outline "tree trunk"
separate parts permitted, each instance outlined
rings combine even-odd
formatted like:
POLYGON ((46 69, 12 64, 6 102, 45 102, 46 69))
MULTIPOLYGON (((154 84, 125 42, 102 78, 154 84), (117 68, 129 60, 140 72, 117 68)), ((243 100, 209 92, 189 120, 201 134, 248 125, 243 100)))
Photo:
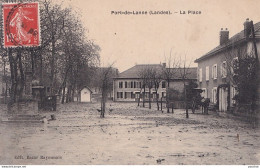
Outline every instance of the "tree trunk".
POLYGON ((66 83, 66 81, 63 87, 62 95, 62 99, 61 103, 64 104, 65 97, 65 93, 66 83))
POLYGON ((10 99, 8 103, 8 112, 12 111, 11 110, 11 106, 16 102, 17 84, 17 62, 12 55, 13 51, 10 47, 8 50, 8 56, 10 65, 11 75, 11 84, 10 99))
POLYGON ((52 34, 52 42, 51 40, 52 46, 52 56, 50 65, 51 67, 51 88, 52 86, 51 90, 51 94, 53 94, 53 91, 55 82, 54 78, 55 64, 55 38, 53 32, 52 34))
POLYGON ((66 103, 68 103, 70 98, 70 94, 71 86, 68 86, 66 99, 66 103))
POLYGON ((162 102, 163 97, 161 97, 161 110, 163 114, 162 105, 163 107, 163 100, 162 102))
POLYGON ((73 87, 71 97, 72 97, 71 101, 74 102, 75 89, 75 87, 73 87))
POLYGON ((25 80, 23 68, 21 54, 21 50, 18 50, 18 56, 17 54, 18 58, 19 68, 20 76, 20 80, 19 85, 20 83, 19 94, 19 99, 21 100, 23 98, 23 94, 25 82, 25 80))
POLYGON ((186 114, 186 118, 189 118, 188 109, 187 95, 186 92, 186 86, 184 82, 184 92, 185 96, 184 94, 185 100, 185 104, 186 114))
POLYGON ((151 88, 149 88, 149 109, 151 109, 151 88))
POLYGON ((106 93, 105 95, 104 91, 102 91, 102 95, 101 104, 101 113, 100 117, 102 118, 106 117, 103 115, 105 115, 106 101, 106 93))
POLYGON ((35 57, 33 49, 30 50, 31 60, 31 67, 33 78, 35 75, 35 57))
POLYGON ((159 96, 157 94, 158 94, 157 91, 158 92, 156 88, 156 96, 157 109, 159 111, 160 110, 159 103, 159 99, 158 101, 159 96))
POLYGON ((145 88, 144 86, 143 99, 143 107, 145 107, 145 88))
MULTIPOLYGON (((166 103, 167 109, 167 113, 170 113, 169 108, 169 95, 167 94, 170 94, 166 92, 166 103)), ((167 84, 167 90, 169 90, 169 85, 170 81, 168 79, 167 84)))

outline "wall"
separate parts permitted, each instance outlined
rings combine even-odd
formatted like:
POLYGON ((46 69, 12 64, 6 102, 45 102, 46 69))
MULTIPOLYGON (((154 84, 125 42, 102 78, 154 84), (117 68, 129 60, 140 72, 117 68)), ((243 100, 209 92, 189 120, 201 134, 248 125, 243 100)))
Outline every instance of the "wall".
POLYGON ((85 88, 81 90, 80 94, 81 98, 80 96, 80 102, 91 102, 91 93, 89 89, 85 88))
MULTIPOLYGON (((133 88, 129 87, 125 88, 125 82, 129 82, 133 81, 137 82, 141 82, 141 80, 137 79, 115 79, 114 82, 114 101, 123 101, 132 102, 137 100, 138 99, 129 97, 130 93, 126 99, 125 96, 125 92, 134 92, 132 93, 140 92, 141 88, 139 87, 133 88), (123 92, 123 98, 118 98, 117 96, 117 92, 123 92), (123 82, 123 88, 119 88, 119 82, 123 82)), ((162 94, 162 92, 166 92, 166 88, 162 88, 162 83, 161 83, 159 88, 158 90, 159 98, 161 98, 162 94)), ((151 93, 155 92, 155 90, 156 89, 152 88, 151 93)), ((146 92, 149 92, 149 90, 150 89, 146 88, 146 92)), ((135 97, 137 96, 135 95, 134 95, 135 97)), ((142 91, 143 93, 143 90, 142 91)))
MULTIPOLYGON (((199 88, 207 88, 207 98, 210 98, 212 104, 212 90, 214 87, 218 87, 219 85, 228 83, 228 77, 224 78, 221 77, 221 65, 224 60, 226 60, 227 56, 226 52, 221 52, 217 54, 201 61, 198 64, 198 76, 199 74, 199 69, 202 68, 202 82, 199 81, 199 76, 198 79, 199 88), (217 79, 213 79, 212 76, 212 66, 215 64, 217 64, 217 79), (206 81, 206 66, 209 66, 209 81, 206 81)), ((260 42, 258 42, 257 45, 258 52, 260 55, 260 42)), ((232 102, 232 98, 230 95, 230 102, 232 102)), ((244 44, 243 47, 248 46, 247 44, 244 44)), ((227 52, 228 52, 232 49, 228 49, 227 52)), ((231 90, 233 89, 230 89, 231 93, 232 92, 231 90)))

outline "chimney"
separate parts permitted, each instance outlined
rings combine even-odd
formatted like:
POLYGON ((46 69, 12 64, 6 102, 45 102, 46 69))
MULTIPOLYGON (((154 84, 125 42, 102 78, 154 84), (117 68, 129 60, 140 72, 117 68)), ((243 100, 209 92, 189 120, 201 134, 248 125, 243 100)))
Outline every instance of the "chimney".
POLYGON ((222 45, 229 40, 229 32, 227 28, 225 30, 222 28, 221 27, 220 36, 220 45, 222 45))
POLYGON ((244 23, 244 36, 247 40, 249 38, 251 31, 251 23, 248 17, 244 23))
POLYGON ((166 68, 166 63, 162 63, 163 68, 166 68))

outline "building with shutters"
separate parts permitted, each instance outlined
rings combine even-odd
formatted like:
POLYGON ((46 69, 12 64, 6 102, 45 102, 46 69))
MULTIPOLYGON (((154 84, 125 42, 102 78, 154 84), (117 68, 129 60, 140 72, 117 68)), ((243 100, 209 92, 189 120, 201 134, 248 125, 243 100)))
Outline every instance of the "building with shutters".
MULTIPOLYGON (((138 64, 119 74, 118 77, 114 78, 113 83, 113 93, 114 101, 120 101, 131 102, 138 101, 139 98, 143 99, 143 95, 144 89, 141 89, 142 84, 142 80, 139 75, 140 71, 145 68, 147 67, 151 67, 160 71, 164 68, 166 68, 166 64, 164 63, 162 64, 138 64)), ((176 68, 172 68, 170 69, 177 72, 171 80, 170 79, 169 87, 179 91, 179 92, 183 92, 184 86, 179 72, 176 68)), ((166 96, 166 90, 168 85, 166 81, 161 81, 158 90, 157 95, 154 87, 151 90, 151 97, 152 101, 156 101, 156 97, 161 98, 165 98, 166 96)), ((187 81, 191 80, 196 81, 197 75, 197 68, 188 68, 189 73, 187 77, 187 81)), ((145 98, 148 102, 149 96, 149 90, 147 87, 145 90, 145 98)))
POLYGON ((211 103, 215 105, 219 111, 226 111, 235 104, 234 99, 233 99, 236 94, 235 86, 231 85, 227 77, 227 70, 229 69, 227 60, 233 64, 238 62, 238 55, 235 54, 240 49, 244 49, 248 52, 254 50, 253 38, 252 35, 253 35, 252 30, 254 30, 258 55, 260 50, 260 22, 254 24, 248 19, 243 23, 244 29, 229 39, 229 29, 221 29, 220 33, 219 44, 218 46, 199 58, 195 60, 195 63, 198 63, 198 82, 199 86, 203 91, 202 96, 206 98, 210 98, 211 103), (234 54, 227 54, 233 52, 234 54))

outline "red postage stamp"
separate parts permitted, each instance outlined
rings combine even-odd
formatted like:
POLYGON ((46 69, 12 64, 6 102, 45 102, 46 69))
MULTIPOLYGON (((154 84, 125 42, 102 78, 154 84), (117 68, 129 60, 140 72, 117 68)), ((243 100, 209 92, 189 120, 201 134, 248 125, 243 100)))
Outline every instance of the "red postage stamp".
POLYGON ((4 47, 20 47, 18 46, 28 47, 39 46, 40 44, 40 35, 39 14, 39 7, 38 3, 32 2, 28 3, 5 3, 2 5, 3 17, 3 21, 4 29, 3 27, 4 34, 3 32, 4 38, 4 47))

